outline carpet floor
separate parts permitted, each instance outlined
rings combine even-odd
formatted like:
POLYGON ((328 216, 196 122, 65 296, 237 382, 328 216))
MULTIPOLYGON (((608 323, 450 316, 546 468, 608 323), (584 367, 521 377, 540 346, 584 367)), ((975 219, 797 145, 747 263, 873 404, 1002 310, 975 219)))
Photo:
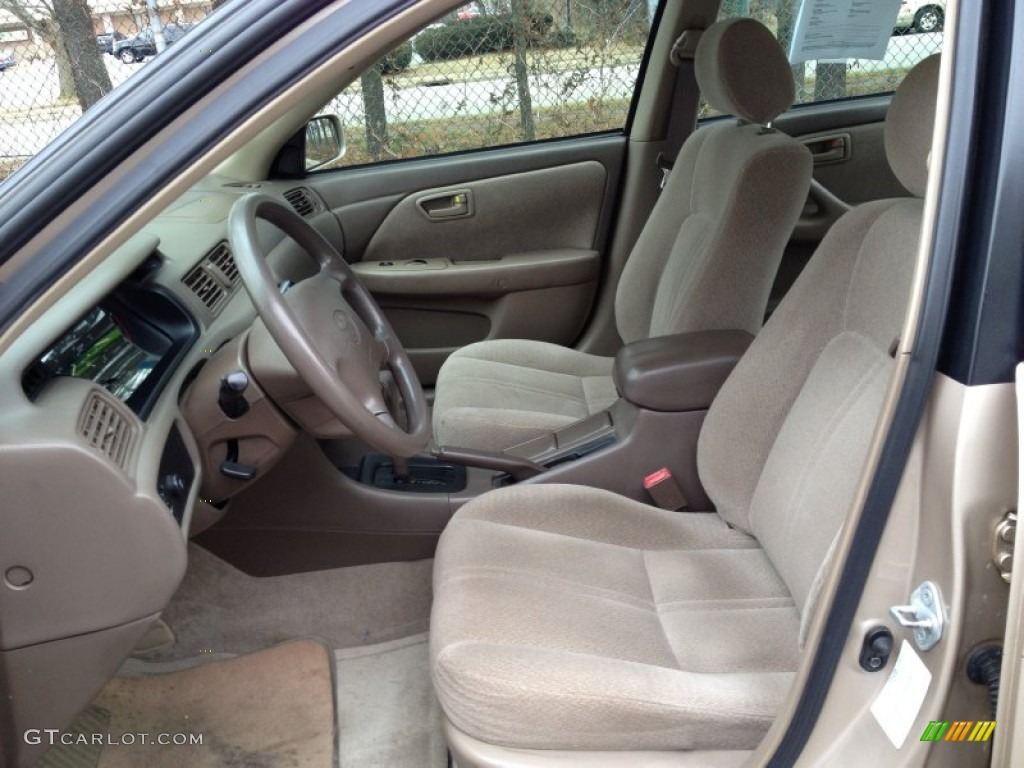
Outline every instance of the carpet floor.
POLYGON ((144 655, 146 661, 166 661, 191 658, 200 654, 242 654, 297 637, 318 637, 333 649, 370 645, 427 631, 432 598, 431 585, 432 560, 379 564, 269 577, 251 577, 196 545, 189 545, 189 567, 179 589, 164 612, 163 619, 172 627, 177 641, 171 646, 144 655))
POLYGON ((447 764, 447 749, 441 732, 441 711, 433 690, 429 672, 427 633, 369 646, 336 651, 338 717, 339 723, 339 764, 341 768, 365 767, 370 768, 444 768, 447 764))
MULTIPOLYGON (((447 768, 447 752, 441 729, 441 713, 430 678, 427 635, 432 598, 431 585, 432 561, 389 563, 271 577, 251 577, 198 546, 190 544, 188 570, 182 584, 162 617, 174 631, 175 644, 127 659, 114 683, 148 677, 155 680, 193 673, 203 676, 217 664, 231 664, 250 656, 237 656, 296 637, 315 637, 334 651, 337 751, 331 754, 341 768, 447 768)), ((266 687, 237 705, 239 710, 260 710, 276 697, 273 687, 266 687)), ((293 765, 291 761, 242 762, 255 768, 293 765)), ((141 701, 138 720, 149 717, 141 701)), ((234 766, 224 761, 210 765, 234 766)))

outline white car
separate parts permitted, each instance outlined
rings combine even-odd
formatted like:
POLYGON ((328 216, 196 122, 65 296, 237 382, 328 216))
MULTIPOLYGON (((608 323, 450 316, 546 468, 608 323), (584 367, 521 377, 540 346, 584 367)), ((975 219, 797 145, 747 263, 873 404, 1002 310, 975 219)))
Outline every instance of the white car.
POLYGON ((913 31, 921 33, 929 33, 941 31, 944 25, 945 3, 933 0, 903 0, 898 13, 895 28, 902 32, 913 31))

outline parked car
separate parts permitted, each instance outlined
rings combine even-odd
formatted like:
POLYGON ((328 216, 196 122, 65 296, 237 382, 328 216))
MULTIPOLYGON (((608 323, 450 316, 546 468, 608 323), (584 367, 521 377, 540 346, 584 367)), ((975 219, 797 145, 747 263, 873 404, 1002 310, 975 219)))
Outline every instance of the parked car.
POLYGON ((125 36, 118 32, 98 34, 96 38, 98 46, 101 52, 113 55, 115 42, 119 42, 125 40, 125 36))
POLYGON ((926 33, 937 32, 943 29, 945 14, 945 3, 940 0, 903 0, 900 6, 895 27, 897 31, 926 33))
MULTIPOLYGON (((156 55, 157 51, 155 36, 152 28, 147 27, 137 35, 113 43, 112 54, 125 63, 137 63, 142 61, 147 57, 156 55)), ((164 36, 168 45, 178 41, 191 29, 193 25, 166 24, 163 29, 164 36)))
POLYGON ((13 54, 5 53, 0 53, 0 72, 2 72, 17 65, 17 62, 13 54))

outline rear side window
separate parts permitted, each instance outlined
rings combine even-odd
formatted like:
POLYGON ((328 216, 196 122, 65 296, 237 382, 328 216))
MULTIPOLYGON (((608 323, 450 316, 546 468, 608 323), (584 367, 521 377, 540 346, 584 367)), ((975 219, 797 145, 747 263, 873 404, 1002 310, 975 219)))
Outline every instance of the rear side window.
POLYGON ((467 3, 395 48, 324 107, 323 114, 338 114, 344 127, 347 148, 344 157, 327 167, 333 168, 400 159, 413 158, 622 129, 625 125, 657 4, 654 0, 489 0, 467 3))
MULTIPOLYGON (((892 30, 883 59, 810 60, 794 63, 793 68, 797 104, 811 104, 893 92, 909 70, 921 60, 942 50, 945 4, 942 0, 902 0, 892 23, 892 30)), ((761 22, 775 34, 786 51, 790 52, 802 4, 817 5, 813 0, 723 0, 718 18, 751 17, 761 22)), ((717 113, 702 102, 700 116, 713 116, 717 113)))

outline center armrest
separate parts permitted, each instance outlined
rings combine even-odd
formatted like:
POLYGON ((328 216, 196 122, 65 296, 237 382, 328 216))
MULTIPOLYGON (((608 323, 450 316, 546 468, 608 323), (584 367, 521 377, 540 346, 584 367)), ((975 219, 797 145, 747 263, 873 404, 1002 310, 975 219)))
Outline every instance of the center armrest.
POLYGON ((717 330, 668 335, 635 342, 624 346, 616 356, 613 375, 618 393, 627 401, 647 410, 677 412, 707 409, 722 385, 754 338, 750 333, 738 330, 717 330))

